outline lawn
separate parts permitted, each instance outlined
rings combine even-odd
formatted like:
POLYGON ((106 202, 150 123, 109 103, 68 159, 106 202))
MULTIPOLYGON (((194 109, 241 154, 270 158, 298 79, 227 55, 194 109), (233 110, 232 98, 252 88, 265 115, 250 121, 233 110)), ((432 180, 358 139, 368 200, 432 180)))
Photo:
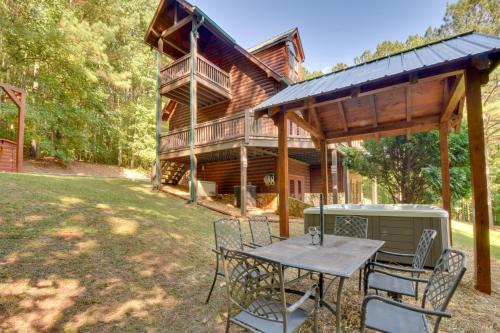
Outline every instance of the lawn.
MULTIPOLYGON (((223 332, 225 316, 224 289, 217 287, 209 305, 202 304, 212 278, 214 261, 211 250, 213 239, 211 220, 221 216, 202 207, 187 205, 183 200, 164 194, 152 193, 147 183, 109 178, 0 174, 0 331, 19 332, 223 332)), ((450 307, 454 315, 454 320, 445 320, 442 329, 447 332, 492 332, 500 329, 499 292, 494 292, 492 296, 481 295, 472 288, 472 268, 467 274, 450 307)), ((356 331, 359 326, 359 310, 361 298, 357 290, 357 279, 348 280, 344 303, 343 325, 346 331, 356 331)), ((468 251, 471 269, 473 258, 469 247, 471 242, 469 225, 455 223, 458 247, 468 251)), ((499 236, 497 232, 492 234, 495 258, 492 263, 494 281, 500 278, 498 254, 499 236)), ((321 320, 324 332, 332 331, 334 320, 324 311, 321 320)), ((292 224, 292 231, 297 235, 303 227, 299 224, 292 224)), ((309 325, 300 332, 310 332, 309 325)), ((499 286, 496 281, 494 287, 498 291, 499 286)))

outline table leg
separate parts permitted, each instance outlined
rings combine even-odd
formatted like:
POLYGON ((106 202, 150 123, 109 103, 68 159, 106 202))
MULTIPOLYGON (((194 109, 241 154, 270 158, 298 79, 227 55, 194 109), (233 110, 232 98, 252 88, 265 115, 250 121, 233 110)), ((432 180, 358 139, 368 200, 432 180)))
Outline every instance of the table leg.
POLYGON ((319 286, 320 302, 323 303, 324 301, 324 276, 321 272, 319 275, 319 286))
POLYGON ((336 308, 335 312, 336 316, 336 332, 339 333, 341 332, 341 297, 343 288, 344 280, 345 278, 340 277, 339 286, 338 285, 336 304, 336 308))

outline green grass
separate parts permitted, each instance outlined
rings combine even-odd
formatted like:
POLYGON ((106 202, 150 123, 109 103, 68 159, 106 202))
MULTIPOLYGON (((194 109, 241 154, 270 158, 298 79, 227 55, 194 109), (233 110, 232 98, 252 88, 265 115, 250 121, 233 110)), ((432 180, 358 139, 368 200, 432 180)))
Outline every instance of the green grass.
MULTIPOLYGON (((153 193, 147 183, 116 179, 30 175, 0 174, 0 314, 0 331, 83 331, 143 331, 168 328, 175 316, 188 320, 191 304, 183 303, 183 298, 201 300, 201 289, 206 290, 211 278, 211 243, 212 221, 217 215, 199 206, 189 206, 182 200, 162 194, 153 193)), ((199 301, 199 312, 206 312, 199 301)))
MULTIPOLYGON (((212 279, 214 266, 212 221, 221 215, 199 206, 187 205, 185 201, 165 194, 151 192, 149 184, 120 179, 0 173, 0 332, 222 332, 225 325, 225 290, 218 284, 210 303, 205 305, 204 300, 212 279)), ((500 300, 497 294, 485 296, 473 290, 472 277, 473 268, 469 270, 451 305, 452 310, 457 314, 453 321, 445 321, 442 327, 446 332, 476 332, 500 327, 500 314, 495 306, 500 300)), ((359 309, 362 299, 357 290, 357 277, 347 281, 343 304, 343 325, 346 332, 356 331, 359 326, 359 309)), ((457 245, 471 257, 472 235, 470 225, 455 223, 455 238, 457 245)), ((321 316, 322 332, 331 331, 334 324, 331 316, 324 310, 321 316)), ((498 258, 499 234, 496 230, 492 235, 493 255, 498 258)), ((291 224, 292 234, 302 233, 302 224, 291 224)), ((498 261, 492 261, 493 275, 498 276, 498 261)), ((302 329, 300 333, 310 332, 310 325, 302 329)), ((250 234, 243 222, 245 235, 250 234)))
MULTIPOLYGON (((453 240, 456 245, 472 250, 473 246, 473 226, 472 224, 455 221, 453 221, 453 240)), ((490 230, 490 242, 491 256, 497 259, 500 259, 500 231, 496 230, 490 230)))

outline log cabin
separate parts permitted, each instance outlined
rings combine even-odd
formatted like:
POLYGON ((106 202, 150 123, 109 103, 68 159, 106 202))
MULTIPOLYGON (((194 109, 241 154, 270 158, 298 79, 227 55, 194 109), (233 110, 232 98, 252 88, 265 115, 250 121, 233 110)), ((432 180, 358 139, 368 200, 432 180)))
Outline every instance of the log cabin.
MULTIPOLYGON (((196 186, 191 186, 191 200, 196 200, 197 196, 206 194, 207 189, 200 188, 214 183, 217 194, 230 195, 241 193, 238 203, 244 216, 248 205, 266 206, 276 201, 277 195, 276 178, 279 155, 278 148, 278 132, 271 115, 258 118, 254 116, 253 108, 290 85, 302 80, 302 66, 305 56, 298 29, 294 28, 275 36, 248 49, 242 47, 228 34, 198 8, 183 0, 162 0, 146 33, 145 43, 158 50, 159 81, 158 86, 162 125, 158 127, 158 157, 157 174, 161 175, 161 183, 175 185, 188 181, 196 186)), ((295 120, 290 119, 288 125, 288 141, 289 191, 290 197, 310 203, 317 203, 318 193, 331 193, 330 202, 346 201, 359 203, 362 199, 361 177, 349 173, 343 166, 341 156, 334 145, 327 145, 323 155, 319 149, 319 142, 313 139, 309 133, 297 124, 305 115, 297 112, 295 120), (322 189, 321 174, 321 157, 328 160, 328 172, 331 176, 327 191, 322 189)))

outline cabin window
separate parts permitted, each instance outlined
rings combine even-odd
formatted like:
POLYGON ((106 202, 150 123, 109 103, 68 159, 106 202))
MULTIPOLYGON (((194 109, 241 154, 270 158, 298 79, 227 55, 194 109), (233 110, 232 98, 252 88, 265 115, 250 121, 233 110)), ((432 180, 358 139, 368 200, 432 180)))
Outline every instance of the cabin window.
POLYGON ((289 42, 288 45, 289 45, 288 50, 289 48, 289 79, 294 82, 298 81, 299 63, 296 56, 295 48, 293 43, 289 42))
POLYGON ((290 180, 289 183, 290 181, 290 187, 289 185, 290 193, 290 197, 295 198, 295 185, 294 187, 295 183, 294 180, 290 180))
POLYGON ((302 181, 300 180, 297 181, 298 185, 298 198, 299 200, 303 200, 302 189, 302 181))

